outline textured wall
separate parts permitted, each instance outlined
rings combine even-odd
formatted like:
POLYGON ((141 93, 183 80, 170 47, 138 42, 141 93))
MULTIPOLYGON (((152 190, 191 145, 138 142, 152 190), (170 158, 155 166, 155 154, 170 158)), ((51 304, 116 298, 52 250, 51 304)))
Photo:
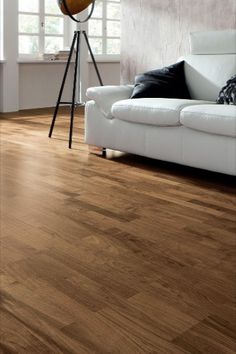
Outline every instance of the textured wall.
POLYGON ((189 33, 194 31, 209 30, 231 29, 236 27, 236 0, 122 0, 122 32, 121 79, 123 83, 133 82, 134 76, 138 73, 173 63, 179 57, 189 52, 189 33))

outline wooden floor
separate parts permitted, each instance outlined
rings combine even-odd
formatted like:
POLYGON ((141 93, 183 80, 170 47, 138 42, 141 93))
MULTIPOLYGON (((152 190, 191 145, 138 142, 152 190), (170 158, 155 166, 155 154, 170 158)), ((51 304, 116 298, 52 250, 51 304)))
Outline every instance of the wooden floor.
POLYGON ((235 335, 235 302, 236 298, 235 255, 236 205, 233 178, 134 156, 110 153, 107 159, 88 153, 88 147, 83 144, 83 119, 81 114, 75 130, 75 142, 71 151, 67 149, 68 119, 65 110, 57 123, 53 140, 46 138, 52 114, 47 110, 22 112, 17 115, 2 115, 1 126, 1 338, 0 353, 77 354, 200 354, 232 354, 236 352, 235 335))

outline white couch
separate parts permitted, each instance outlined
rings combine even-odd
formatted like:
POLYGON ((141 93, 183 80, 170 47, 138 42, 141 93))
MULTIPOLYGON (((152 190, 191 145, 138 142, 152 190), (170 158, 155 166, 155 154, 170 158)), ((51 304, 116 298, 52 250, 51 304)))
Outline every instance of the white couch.
POLYGON ((228 105, 219 105, 215 103, 219 92, 229 78, 236 73, 236 31, 230 30, 229 31, 199 32, 191 34, 191 55, 184 58, 185 62, 185 74, 192 100, 155 98, 129 99, 133 86, 108 86, 91 88, 87 89, 87 95, 90 100, 86 104, 86 117, 85 142, 89 144, 172 162, 227 174, 236 175, 236 106, 228 105))

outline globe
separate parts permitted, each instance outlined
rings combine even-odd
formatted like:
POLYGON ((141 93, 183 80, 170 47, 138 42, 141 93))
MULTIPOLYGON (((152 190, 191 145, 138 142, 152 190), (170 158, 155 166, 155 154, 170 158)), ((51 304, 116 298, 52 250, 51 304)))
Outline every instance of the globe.
POLYGON ((58 4, 63 14, 68 15, 68 13, 64 5, 64 2, 66 2, 67 7, 71 15, 74 15, 79 13, 86 9, 92 2, 93 4, 93 0, 57 0, 58 2, 58 4))

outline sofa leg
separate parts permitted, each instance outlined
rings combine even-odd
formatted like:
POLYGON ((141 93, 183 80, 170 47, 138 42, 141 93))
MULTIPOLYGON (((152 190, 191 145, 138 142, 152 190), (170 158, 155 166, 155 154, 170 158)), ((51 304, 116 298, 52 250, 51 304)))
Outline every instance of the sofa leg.
POLYGON ((102 148, 102 157, 106 158, 107 156, 107 149, 106 148, 102 148))
POLYGON ((106 157, 107 150, 106 148, 96 147, 98 146, 89 145, 89 153, 102 156, 102 157, 106 157))

